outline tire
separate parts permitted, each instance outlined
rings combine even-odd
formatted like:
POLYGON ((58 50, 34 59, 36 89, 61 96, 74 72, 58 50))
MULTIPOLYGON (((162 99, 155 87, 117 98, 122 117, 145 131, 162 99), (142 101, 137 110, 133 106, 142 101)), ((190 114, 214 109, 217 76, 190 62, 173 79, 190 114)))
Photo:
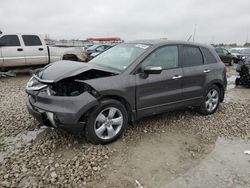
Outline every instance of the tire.
POLYGON ((215 85, 211 85, 206 91, 203 101, 200 106, 199 108, 199 112, 203 115, 209 115, 215 113, 219 105, 221 97, 220 89, 215 85))
POLYGON ((240 85, 240 78, 236 78, 235 83, 236 86, 240 85))
POLYGON ((127 126, 128 120, 128 114, 126 109, 123 104, 116 100, 110 99, 106 99, 102 101, 101 101, 99 106, 95 109, 89 113, 89 115, 87 123, 85 129, 85 136, 87 140, 88 141, 94 144, 107 144, 113 142, 119 138, 120 137, 127 126), (116 122, 113 121, 115 120, 116 122))
POLYGON ((234 64, 234 60, 233 58, 229 64, 229 66, 233 66, 234 64))

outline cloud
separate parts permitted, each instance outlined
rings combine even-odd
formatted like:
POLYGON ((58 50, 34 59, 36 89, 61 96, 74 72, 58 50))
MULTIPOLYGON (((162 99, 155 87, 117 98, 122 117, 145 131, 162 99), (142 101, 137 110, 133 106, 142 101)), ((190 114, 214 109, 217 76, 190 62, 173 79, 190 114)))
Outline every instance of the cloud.
POLYGON ((249 10, 250 4, 250 0, 240 0, 236 1, 232 0, 223 1, 213 0, 184 0, 180 1, 166 0, 153 0, 149 1, 141 0, 104 0, 87 1, 81 0, 77 0, 71 1, 67 0, 42 0, 38 1, 30 0, 1 0, 0 13, 0 28, 3 32, 14 33, 30 33, 49 34, 54 38, 63 38, 67 39, 74 38, 100 37, 119 36, 126 40, 156 38, 166 37, 170 39, 187 40, 188 37, 193 34, 194 26, 197 25, 196 41, 205 43, 220 42, 233 43, 231 42, 244 43, 248 32, 250 32, 250 14, 249 10))

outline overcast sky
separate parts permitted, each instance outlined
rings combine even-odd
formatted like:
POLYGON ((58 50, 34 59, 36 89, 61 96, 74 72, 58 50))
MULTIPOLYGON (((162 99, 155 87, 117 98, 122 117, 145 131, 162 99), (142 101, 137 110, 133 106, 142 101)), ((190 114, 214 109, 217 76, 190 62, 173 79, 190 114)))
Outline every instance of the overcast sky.
POLYGON ((187 40, 193 33, 196 24, 196 34, 195 41, 206 43, 231 43, 236 42, 240 44, 246 42, 248 31, 250 40, 250 0, 173 0, 71 0, 0 0, 0 29, 5 33, 29 33, 50 34, 50 37, 58 39, 68 39, 75 38, 84 39, 88 37, 104 37, 119 36, 126 40, 166 38, 170 39, 187 40))

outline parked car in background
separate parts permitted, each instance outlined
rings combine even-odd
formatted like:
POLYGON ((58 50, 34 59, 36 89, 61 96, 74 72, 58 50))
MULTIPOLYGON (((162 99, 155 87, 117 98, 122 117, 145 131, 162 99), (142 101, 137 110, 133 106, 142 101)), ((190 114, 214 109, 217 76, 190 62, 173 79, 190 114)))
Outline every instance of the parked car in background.
MULTIPOLYGON (((104 52, 104 51, 99 51, 101 52, 95 52, 90 54, 89 56, 89 60, 90 60, 97 56, 103 52, 104 52)), ((111 45, 110 48, 106 49, 105 51, 107 50, 115 46, 116 45, 111 45)))
POLYGON ((89 60, 90 60, 99 54, 111 48, 112 46, 113 48, 113 45, 105 44, 95 44, 85 50, 87 51, 88 59, 89 60))
POLYGON ((0 36, 0 69, 4 69, 12 67, 33 66, 38 65, 45 65, 63 59, 67 60, 82 61, 86 61, 87 56, 85 51, 81 48, 67 48, 51 47, 47 46, 43 38, 38 35, 30 34, 5 34, 0 36))
POLYGON ((243 48, 232 48, 228 50, 233 56, 234 58, 234 63, 238 63, 241 59, 242 60, 240 52, 242 49, 243 48))
POLYGON ((224 65, 212 47, 205 45, 187 42, 154 40, 145 40, 143 41, 136 41, 120 44, 104 52, 85 64, 77 62, 68 63, 67 61, 51 64, 33 76, 27 84, 26 91, 28 95, 27 102, 27 106, 30 113, 43 125, 59 128, 75 133, 85 133, 87 139, 95 144, 106 144, 114 141, 119 138, 126 127, 128 123, 133 123, 145 116, 149 116, 185 107, 192 106, 198 109, 200 113, 205 115, 212 114, 216 111, 219 105, 223 100, 227 83, 226 78, 226 70, 224 65))
POLYGON ((235 58, 229 51, 224 48, 218 47, 216 47, 215 50, 219 56, 222 61, 223 62, 229 64, 231 67, 234 63, 234 60, 235 58))
POLYGON ((242 49, 241 50, 239 56, 241 59, 245 59, 250 56, 250 48, 244 48, 242 49))

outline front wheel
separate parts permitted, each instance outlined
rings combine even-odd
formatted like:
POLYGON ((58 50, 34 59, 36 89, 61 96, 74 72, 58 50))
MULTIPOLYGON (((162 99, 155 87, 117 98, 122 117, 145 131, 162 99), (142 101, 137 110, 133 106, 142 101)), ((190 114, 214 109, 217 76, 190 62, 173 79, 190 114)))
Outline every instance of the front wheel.
POLYGON ((89 114, 89 116, 86 127, 85 132, 85 133, 87 140, 94 144, 107 144, 112 142, 116 140, 120 137, 127 125, 128 117, 127 112, 123 104, 116 100, 111 99, 107 99, 102 101, 101 100, 99 107, 98 107, 89 114))
POLYGON ((206 95, 205 95, 202 103, 199 108, 199 112, 204 115, 206 115, 213 114, 217 109, 219 105, 220 101, 220 90, 215 84, 207 89, 206 95))

